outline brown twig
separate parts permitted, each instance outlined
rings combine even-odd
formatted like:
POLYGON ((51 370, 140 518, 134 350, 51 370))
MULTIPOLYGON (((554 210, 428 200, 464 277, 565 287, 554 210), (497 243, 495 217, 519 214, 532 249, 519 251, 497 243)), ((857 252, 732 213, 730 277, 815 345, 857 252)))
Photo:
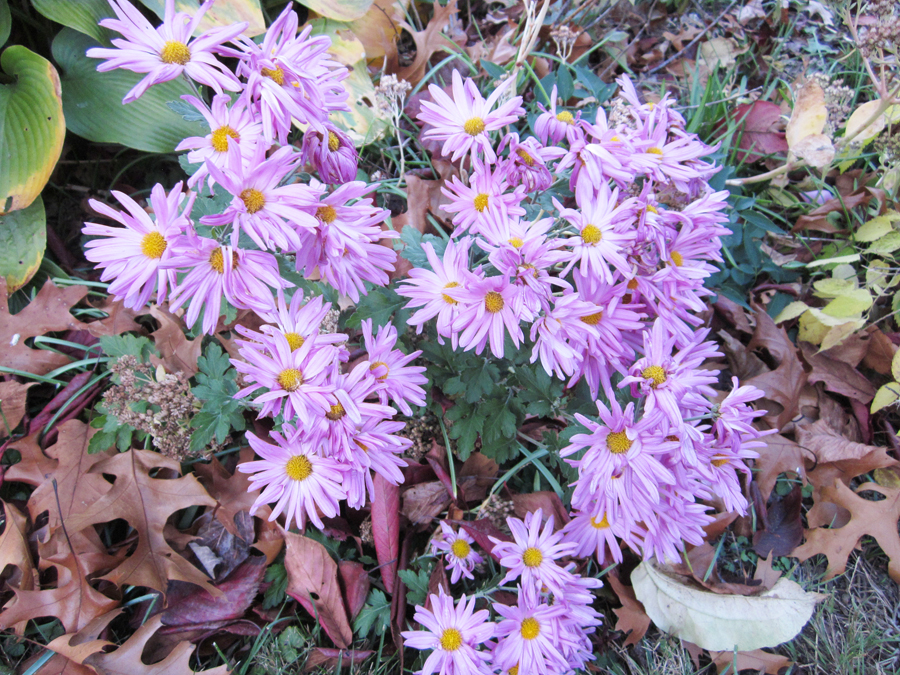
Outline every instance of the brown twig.
POLYGON ((724 10, 690 42, 683 48, 661 63, 649 70, 647 74, 652 74, 664 68, 688 51, 692 47, 721 21, 724 16, 734 8, 738 4, 738 0, 733 0, 731 4, 724 10))

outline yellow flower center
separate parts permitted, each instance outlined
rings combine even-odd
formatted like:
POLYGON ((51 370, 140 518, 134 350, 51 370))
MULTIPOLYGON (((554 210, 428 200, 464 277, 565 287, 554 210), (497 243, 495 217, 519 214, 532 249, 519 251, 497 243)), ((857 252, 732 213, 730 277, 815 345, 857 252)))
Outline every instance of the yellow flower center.
POLYGON ((527 640, 532 640, 538 637, 540 633, 540 625, 536 619, 532 617, 528 617, 521 622, 520 633, 522 637, 527 640))
POLYGON ((253 214, 259 211, 265 206, 266 200, 263 194, 260 190, 253 188, 247 188, 240 193, 240 198, 244 203, 248 213, 253 214))
POLYGON ((602 318, 604 312, 600 311, 580 318, 583 323, 593 326, 598 324, 602 318))
POLYGON ((657 208, 652 205, 648 204, 646 208, 647 210, 648 211, 652 213, 657 214, 659 213, 657 208))
POLYGON ((619 142, 622 140, 616 135, 615 135, 609 139, 611 143, 612 142, 619 142))
POLYGON ((673 264, 677 267, 683 266, 684 261, 683 257, 678 251, 673 251, 670 255, 670 259, 673 264))
POLYGON ((166 41, 160 53, 160 57, 163 62, 169 64, 175 64, 183 66, 187 64, 191 58, 191 53, 186 44, 175 41, 166 41))
POLYGON ((297 333, 291 332, 289 333, 283 334, 287 341, 291 351, 293 351, 301 347, 305 342, 305 338, 297 333))
POLYGON ((217 152, 222 153, 227 151, 229 146, 229 137, 234 139, 240 142, 240 134, 231 127, 226 125, 215 130, 211 135, 211 144, 213 149, 217 152))
POLYGON ((628 281, 626 285, 627 289, 632 290, 636 290, 638 287, 638 283, 637 279, 633 278, 632 279, 628 281))
POLYGON ((495 314, 501 311, 504 307, 505 303, 501 294, 495 291, 491 291, 486 294, 484 302, 486 310, 490 313, 495 314))
POLYGON ((141 251, 147 258, 154 259, 160 259, 167 247, 167 243, 164 237, 158 231, 153 231, 143 236, 141 243, 141 251))
POLYGON ((455 628, 447 628, 442 633, 440 640, 440 644, 441 648, 447 651, 454 651, 460 648, 463 642, 462 636, 459 630, 455 628))
POLYGON ((537 547, 528 547, 523 554, 523 562, 526 567, 533 568, 540 566, 543 560, 543 554, 537 547))
MULTIPOLYGON (((211 266, 217 273, 222 274, 224 273, 224 267, 223 250, 220 246, 212 252, 209 259, 209 262, 211 266)), ((232 267, 234 271, 238 266, 238 256, 236 251, 232 251, 232 267)))
POLYGON ((331 406, 329 411, 325 413, 328 420, 334 421, 338 421, 346 415, 346 411, 340 402, 331 406))
POLYGON ((260 72, 265 77, 271 79, 279 85, 284 85, 285 79, 284 72, 281 67, 277 67, 273 69, 266 68, 262 68, 260 72))
POLYGON ((522 160, 526 165, 530 167, 534 165, 534 160, 526 151, 521 148, 516 149, 516 153, 522 160))
POLYGON ((281 372, 276 379, 278 383, 285 391, 292 392, 297 390, 303 383, 303 378, 302 373, 299 369, 289 368, 281 372))
POLYGON ((316 210, 316 217, 324 223, 329 224, 335 221, 337 215, 335 207, 328 205, 323 205, 316 210))
POLYGON ((484 212, 484 210, 488 208, 489 202, 489 195, 484 193, 480 193, 475 196, 473 201, 475 209, 479 212, 484 212))
POLYGON ((389 375, 390 371, 389 366, 384 362, 378 361, 370 364, 370 371, 375 371, 380 368, 384 368, 384 374, 377 376, 377 380, 386 380, 389 375))
POLYGON ((652 380, 652 388, 656 388, 660 385, 666 382, 667 378, 666 372, 661 366, 655 365, 651 365, 643 370, 641 374, 643 378, 652 380))
POLYGON ((464 539, 456 539, 451 546, 451 553, 458 558, 462 559, 466 558, 470 554, 471 548, 469 544, 464 539))
POLYGON ((607 448, 614 454, 622 454, 627 453, 632 445, 633 441, 629 439, 624 431, 618 432, 610 432, 607 437, 607 448))
POLYGON ((647 150, 647 153, 656 155, 661 156, 663 155, 663 151, 659 148, 655 147, 652 147, 647 150))
POLYGON ((581 231, 581 237, 584 243, 592 245, 602 241, 602 231, 597 227, 593 225, 588 225, 581 231))
POLYGON ((341 145, 340 138, 332 131, 328 131, 328 147, 331 152, 335 152, 339 149, 341 145))
MULTIPOLYGON (((442 293, 442 297, 445 303, 452 305, 457 305, 458 301, 453 298, 445 293, 442 293)), ((459 282, 451 281, 444 286, 444 289, 455 288, 460 286, 459 282)))
POLYGON ((295 481, 302 481, 306 479, 312 474, 313 470, 312 464, 306 456, 299 455, 291 457, 288 461, 285 468, 286 475, 291 479, 295 481))
POLYGON ((524 241, 520 238, 516 237, 511 237, 508 241, 514 248, 519 249, 524 245, 524 241))
POLYGON ((729 460, 726 456, 722 455, 714 455, 711 461, 711 464, 716 467, 720 467, 726 465, 729 460))
POLYGON ((509 675, 518 675, 519 668, 518 664, 513 666, 507 671, 509 675))
POLYGON ((574 118, 571 112, 567 111, 561 111, 556 115, 556 119, 559 121, 569 125, 574 125, 574 118))
POLYGON ((464 132, 473 137, 481 133, 485 130, 485 125, 484 120, 478 117, 473 117, 466 121, 463 126, 464 132))
POLYGON ((598 522, 593 516, 590 521, 593 528, 598 529, 605 529, 611 527, 605 514, 602 519, 598 522))

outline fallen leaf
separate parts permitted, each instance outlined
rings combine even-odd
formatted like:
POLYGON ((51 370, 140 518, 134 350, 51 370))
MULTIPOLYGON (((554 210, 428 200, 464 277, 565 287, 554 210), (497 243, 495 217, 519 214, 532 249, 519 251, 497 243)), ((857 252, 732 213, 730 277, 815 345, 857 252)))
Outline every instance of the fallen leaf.
MULTIPOLYGON (((35 584, 36 574, 28 542, 28 535, 27 518, 14 506, 0 499, 0 504, 4 512, 4 528, 0 538, 0 577, 9 588, 26 591, 32 590, 35 584), (17 571, 7 574, 3 574, 7 566, 14 566, 17 571)), ((27 623, 27 619, 13 626, 17 635, 23 636, 27 623)))
POLYGON ((611 571, 607 578, 612 588, 623 607, 613 609, 617 617, 616 630, 625 633, 626 637, 624 646, 634 646, 642 639, 650 626, 651 620, 645 611, 643 605, 636 599, 634 589, 630 586, 625 586, 620 579, 618 569, 611 571))
POLYGON ((11 380, 0 383, 0 430, 0 438, 11 435, 24 417, 26 406, 26 398, 28 389, 37 383, 33 382, 24 384, 11 380))
POLYGON ((720 652, 710 651, 710 659, 720 675, 732 675, 747 670, 751 670, 757 675, 764 673, 771 675, 778 675, 784 669, 790 666, 793 662, 785 656, 759 650, 750 651, 724 651, 720 652))
MULTIPOLYGON (((259 490, 250 490, 250 475, 235 470, 233 474, 228 472, 218 459, 213 457, 209 463, 199 463, 195 465, 194 471, 211 497, 217 501, 216 516, 227 530, 235 535, 239 535, 234 519, 241 513, 250 511, 259 495, 259 490)), ((246 447, 239 452, 238 464, 253 461, 255 455, 252 448, 246 447)), ((272 508, 264 504, 256 513, 256 517, 267 523, 272 508)), ((269 523, 270 528, 277 530, 277 525, 269 523)))
POLYGON ((370 586, 368 574, 362 564, 356 561, 342 560, 339 563, 339 572, 350 621, 353 621, 365 604, 370 586))
POLYGON ((429 224, 426 216, 430 213, 440 220, 449 222, 452 216, 440 207, 451 202, 441 191, 445 183, 444 179, 434 180, 427 180, 411 174, 407 174, 406 181, 407 201, 408 209, 406 213, 408 220, 406 225, 424 233, 429 224))
POLYGON ((554 529, 559 529, 570 521, 568 512, 557 494, 551 491, 532 492, 513 495, 512 500, 516 516, 522 519, 528 514, 541 509, 544 522, 552 516, 554 520, 554 529))
POLYGON ((306 672, 316 671, 317 672, 322 672, 321 668, 336 668, 339 664, 344 668, 351 668, 360 664, 376 652, 369 650, 363 650, 320 648, 315 648, 308 657, 303 669, 306 672))
POLYGON ((288 577, 287 593, 296 600, 301 603, 310 615, 315 618, 336 645, 347 650, 354 639, 344 604, 338 579, 338 567, 324 546, 310 538, 284 531, 286 544, 285 565, 288 577))
POLYGON ((820 85, 813 80, 807 80, 803 85, 798 93, 793 107, 792 114, 786 128, 786 139, 789 147, 792 151, 805 139, 811 136, 821 135, 827 120, 827 112, 824 91, 820 85))
POLYGON ((732 115, 736 122, 736 133, 740 139, 735 157, 738 162, 752 162, 762 160, 765 155, 786 154, 788 149, 780 107, 775 103, 757 100, 751 103, 738 105, 732 115))
POLYGON ((149 587, 164 593, 170 580, 186 581, 202 586, 214 593, 218 593, 210 583, 210 579, 172 548, 166 540, 164 530, 167 519, 175 512, 191 506, 215 506, 215 502, 192 474, 174 479, 151 478, 150 471, 166 469, 178 475, 181 469, 179 462, 154 452, 133 449, 126 452, 117 454, 93 465, 89 473, 100 475, 107 474, 115 476, 115 481, 107 492, 83 511, 72 516, 66 523, 70 531, 79 531, 89 526, 121 518, 127 521, 138 532, 138 541, 134 552, 103 578, 121 586, 125 584, 149 587))
POLYGON ((48 649, 56 653, 51 659, 40 671, 44 675, 94 675, 95 671, 81 665, 87 657, 101 651, 112 643, 97 638, 101 632, 106 629, 109 623, 123 612, 123 608, 117 608, 94 619, 78 632, 61 635, 47 645, 48 649))
POLYGON ((869 380, 853 367, 846 363, 832 358, 816 350, 810 343, 801 342, 800 347, 803 358, 813 368, 807 377, 810 383, 823 382, 827 390, 867 404, 871 402, 875 395, 875 390, 869 380))
POLYGON ((482 549, 489 553, 498 563, 500 558, 493 553, 493 549, 495 545, 490 538, 493 537, 501 541, 512 542, 512 537, 498 529, 488 518, 471 521, 458 521, 458 525, 466 531, 482 549))
POLYGON ((444 484, 439 481, 432 481, 415 485, 403 491, 402 514, 408 518, 410 522, 417 525, 427 523, 448 507, 452 500, 444 484))
POLYGON ((893 343, 880 329, 874 328, 870 334, 869 348, 862 362, 865 367, 873 369, 880 374, 885 375, 891 372, 891 364, 897 348, 893 343))
POLYGON ((172 373, 181 371, 191 378, 198 372, 197 361, 201 354, 201 348, 204 334, 190 341, 185 334, 185 324, 181 319, 170 312, 167 307, 161 307, 157 305, 150 305, 149 312, 160 325, 158 329, 151 334, 154 344, 162 358, 151 354, 150 359, 153 366, 163 366, 167 372, 172 373))
POLYGON ((798 141, 795 145, 791 146, 791 151, 800 158, 806 161, 809 166, 816 168, 820 168, 828 166, 834 159, 836 152, 833 144, 831 138, 824 134, 811 134, 798 141))
POLYGON ((374 488, 374 497, 371 503, 372 531, 379 565, 383 582, 388 593, 393 593, 397 573, 400 537, 400 488, 376 473, 373 480, 374 488))
POLYGON ((735 65, 737 56, 745 52, 746 48, 742 49, 738 47, 737 41, 732 38, 714 37, 700 44, 700 55, 706 66, 711 71, 715 70, 717 67, 728 68, 735 65))
POLYGON ((632 573, 631 578, 636 598, 641 602, 654 624, 661 630, 706 649, 719 651, 734 650, 750 650, 776 646, 795 637, 811 617, 816 604, 824 598, 822 594, 806 592, 795 582, 783 577, 773 588, 755 596, 732 596, 713 593, 686 585, 680 579, 663 571, 651 563, 643 562, 632 573))
POLYGON ((888 572, 895 582, 900 583, 900 537, 897 526, 900 515, 900 490, 886 487, 870 482, 860 485, 856 492, 838 479, 832 485, 822 489, 822 499, 842 507, 850 513, 850 519, 844 527, 834 528, 819 527, 806 532, 806 542, 792 554, 803 562, 817 554, 825 554, 828 560, 826 580, 844 572, 849 555, 859 547, 859 540, 864 534, 873 537, 889 559, 888 572), (859 493, 873 491, 885 497, 878 501, 864 499, 859 493))
MULTIPOLYGON (((884 451, 884 448, 850 441, 832 428, 823 420, 818 420, 810 425, 805 425, 797 427, 797 438, 799 443, 813 455, 817 467, 826 464, 849 460, 859 460, 870 455, 884 451)), ((849 475, 848 480, 854 477, 849 475)))
POLYGON ((442 32, 457 12, 457 0, 451 0, 446 6, 442 6, 436 0, 433 5, 433 15, 423 31, 418 31, 412 26, 404 22, 398 22, 398 26, 408 31, 413 38, 416 46, 416 55, 414 61, 408 66, 401 67, 396 53, 392 53, 388 59, 386 72, 396 74, 399 79, 405 79, 414 86, 425 76, 427 68, 433 54, 438 51, 450 52, 456 50, 454 43, 442 32))
POLYGON ((764 529, 756 532, 753 539, 754 549, 759 556, 766 557, 771 555, 778 556, 788 556, 803 540, 803 524, 801 516, 802 492, 800 485, 794 484, 793 488, 785 495, 773 495, 766 506, 764 517, 764 529))

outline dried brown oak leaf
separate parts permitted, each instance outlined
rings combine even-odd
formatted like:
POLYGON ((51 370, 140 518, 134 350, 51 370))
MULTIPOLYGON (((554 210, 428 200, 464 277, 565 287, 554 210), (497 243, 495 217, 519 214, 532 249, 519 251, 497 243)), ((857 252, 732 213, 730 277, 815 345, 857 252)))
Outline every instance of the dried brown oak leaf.
POLYGON ((0 438, 10 435, 16 428, 24 416, 25 412, 27 390, 36 383, 21 384, 15 381, 0 382, 0 430, 0 438))
POLYGON ((396 74, 399 79, 404 79, 414 86, 424 77, 432 55, 439 50, 449 52, 459 50, 456 46, 443 32, 457 11, 457 0, 451 0, 447 5, 442 7, 437 1, 433 5, 434 13, 431 19, 423 31, 418 31, 412 26, 404 22, 399 22, 399 26, 408 31, 413 38, 416 46, 416 55, 412 64, 404 67, 400 67, 399 58, 396 50, 390 53, 387 65, 387 72, 396 74))
POLYGON ((181 371, 192 378, 198 371, 197 363, 201 353, 203 334, 193 340, 188 339, 185 333, 185 324, 180 318, 172 314, 167 307, 151 305, 148 311, 160 324, 159 328, 151 334, 155 345, 162 358, 151 355, 150 360, 154 366, 162 365, 168 373, 181 371))
MULTIPOLYGON (((14 506, 0 500, 0 504, 4 512, 5 527, 0 535, 0 576, 9 565, 16 569, 8 574, 5 579, 6 584, 11 588, 25 591, 34 589, 36 575, 28 542, 28 532, 27 518, 14 506)), ((23 635, 27 623, 24 621, 14 626, 16 634, 23 635)))
POLYGON ((622 607, 614 609, 617 618, 616 629, 627 635, 624 645, 629 646, 636 645, 646 633, 650 625, 651 621, 642 604, 637 600, 633 588, 622 583, 617 570, 610 573, 607 577, 613 590, 622 604, 622 607))
POLYGON ((97 617, 76 633, 69 633, 61 635, 48 644, 48 649, 56 653, 47 664, 39 670, 42 675, 96 675, 95 671, 81 664, 85 658, 102 650, 110 644, 107 640, 99 640, 100 633, 104 631, 110 622, 122 613, 124 609, 118 608, 97 617))
POLYGON ((196 505, 213 507, 217 504, 193 475, 172 479, 151 478, 149 474, 156 469, 166 469, 180 474, 180 463, 154 452, 133 449, 105 459, 91 467, 90 473, 115 475, 115 481, 110 489, 83 512, 75 514, 66 523, 69 531, 79 531, 89 526, 121 518, 127 521, 138 533, 138 544, 133 553, 103 578, 121 586, 125 584, 148 587, 165 593, 169 580, 185 581, 202 586, 214 594, 218 594, 208 577, 173 549, 163 536, 167 519, 177 511, 196 505))
POLYGON ((797 353, 797 349, 783 328, 779 328, 762 307, 754 306, 757 325, 748 347, 749 351, 759 347, 764 347, 778 364, 776 369, 756 376, 741 383, 755 386, 764 392, 765 398, 758 402, 758 407, 769 410, 765 420, 778 430, 782 430, 798 411, 799 395, 807 379, 807 375, 797 353))
POLYGON ((894 581, 900 584, 900 537, 897 525, 900 514, 900 489, 887 488, 872 482, 861 484, 856 492, 840 481, 835 481, 833 485, 822 489, 822 498, 847 509, 850 514, 850 521, 841 528, 826 528, 822 527, 807 531, 805 543, 794 551, 792 555, 803 561, 819 553, 825 554, 829 560, 826 580, 843 573, 850 553, 859 547, 859 540, 864 535, 873 536, 889 559, 888 571, 894 581), (885 498, 878 501, 865 500, 859 493, 872 490, 885 498))
POLYGON ((85 286, 56 287, 49 279, 36 296, 26 307, 16 314, 10 313, 5 279, 0 279, 0 356, 0 366, 42 375, 71 362, 71 358, 59 352, 28 347, 25 343, 27 339, 53 332, 71 330, 85 330, 96 337, 114 334, 123 326, 119 324, 106 324, 102 322, 84 323, 75 318, 69 310, 85 298, 88 291, 85 286))
POLYGON ((353 640, 353 634, 351 629, 338 578, 338 567, 324 546, 312 539, 285 531, 286 551, 284 562, 288 578, 287 593, 303 605, 309 614, 315 618, 335 644, 342 649, 348 649, 353 640))
POLYGON ((47 545, 39 547, 41 569, 56 568, 56 588, 43 590, 22 590, 14 589, 15 597, 7 603, 0 615, 0 629, 6 629, 21 622, 38 617, 52 616, 59 619, 68 634, 79 631, 95 618, 115 608, 120 603, 94 589, 87 577, 93 572, 86 563, 85 559, 70 547, 66 537, 53 537, 47 545))
POLYGON ((768 500, 780 474, 786 472, 796 474, 805 480, 805 458, 809 457, 809 452, 796 442, 779 434, 766 436, 761 439, 764 445, 756 449, 760 456, 755 460, 754 479, 757 483, 763 499, 768 500))

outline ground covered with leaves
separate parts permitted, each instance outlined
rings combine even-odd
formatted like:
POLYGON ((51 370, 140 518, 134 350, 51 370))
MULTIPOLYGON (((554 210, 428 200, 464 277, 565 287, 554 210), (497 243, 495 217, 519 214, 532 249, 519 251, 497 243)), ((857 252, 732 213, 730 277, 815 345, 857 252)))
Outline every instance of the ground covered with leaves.
MULTIPOLYGON (((382 240, 399 258, 388 282, 355 299, 297 271, 289 255, 278 264, 284 278, 333 304, 321 331, 347 335, 350 367, 365 360, 368 324, 395 327, 402 352, 423 351, 413 364, 427 368, 427 401, 403 414, 402 484, 376 474, 362 504, 300 528, 256 503, 260 493, 238 466, 255 460, 247 434, 268 438, 273 423, 234 397, 246 382, 238 324, 254 331, 265 322, 251 310, 225 304, 207 332, 165 301, 135 310, 114 299, 85 255, 84 224, 101 218, 88 199, 113 205, 116 190, 147 206, 153 184, 174 185, 198 168, 173 149, 180 139, 203 134, 201 117, 178 97, 193 92, 181 79, 159 84, 130 108, 119 103, 138 76, 97 72, 84 50, 111 38, 96 20, 110 14, 105 0, 84 2, 82 15, 65 2, 0 0, 0 149, 18 148, 10 111, 47 106, 37 159, 0 170, 0 532, 0 673, 84 675, 130 673, 262 675, 305 672, 414 673, 428 656, 404 646, 403 632, 416 629, 415 611, 443 591, 514 606, 493 546, 513 539, 508 518, 552 514, 558 528, 570 522, 575 471, 559 454, 579 429, 573 413, 597 414, 586 385, 571 386, 509 343, 503 359, 465 350, 408 326, 411 313, 397 283, 429 264, 425 243, 443 252, 454 226, 446 188, 472 171, 422 135, 421 112, 435 101, 428 84, 450 91, 453 70, 463 70, 486 94, 512 78, 533 131, 541 105, 586 118, 621 105, 616 77, 626 72, 650 111, 669 92, 688 132, 712 147, 707 159, 721 167, 708 184, 729 194, 722 260, 704 283, 711 295, 697 314, 720 352, 701 366, 719 372, 713 390, 719 404, 736 379, 761 390, 755 429, 766 433, 738 487, 748 513, 731 512, 720 498, 704 501, 716 518, 678 560, 654 567, 625 544, 622 562, 580 560, 579 575, 602 580, 591 606, 604 617, 589 638, 594 657, 585 671, 634 675, 694 673, 894 673, 900 671, 900 465, 899 248, 900 114, 895 3, 667 2, 372 1, 309 2, 296 6, 301 22, 332 41, 330 55, 348 69, 349 109, 331 116, 358 152, 358 180, 380 183, 374 198, 396 238, 382 240), (485 554, 461 582, 434 543, 444 524, 485 554), (763 648, 742 650, 714 642, 716 634, 751 634, 763 648), (43 76, 23 104, 26 65, 43 76)), ((276 0, 216 0, 211 26, 243 21, 260 36, 286 6, 276 0)), ((575 203, 566 178, 535 195, 529 206, 534 219, 575 203)), ((197 197, 194 217, 220 213, 226 204, 221 192, 197 197)), ((161 19, 165 3, 146 0, 142 12, 161 19)))

